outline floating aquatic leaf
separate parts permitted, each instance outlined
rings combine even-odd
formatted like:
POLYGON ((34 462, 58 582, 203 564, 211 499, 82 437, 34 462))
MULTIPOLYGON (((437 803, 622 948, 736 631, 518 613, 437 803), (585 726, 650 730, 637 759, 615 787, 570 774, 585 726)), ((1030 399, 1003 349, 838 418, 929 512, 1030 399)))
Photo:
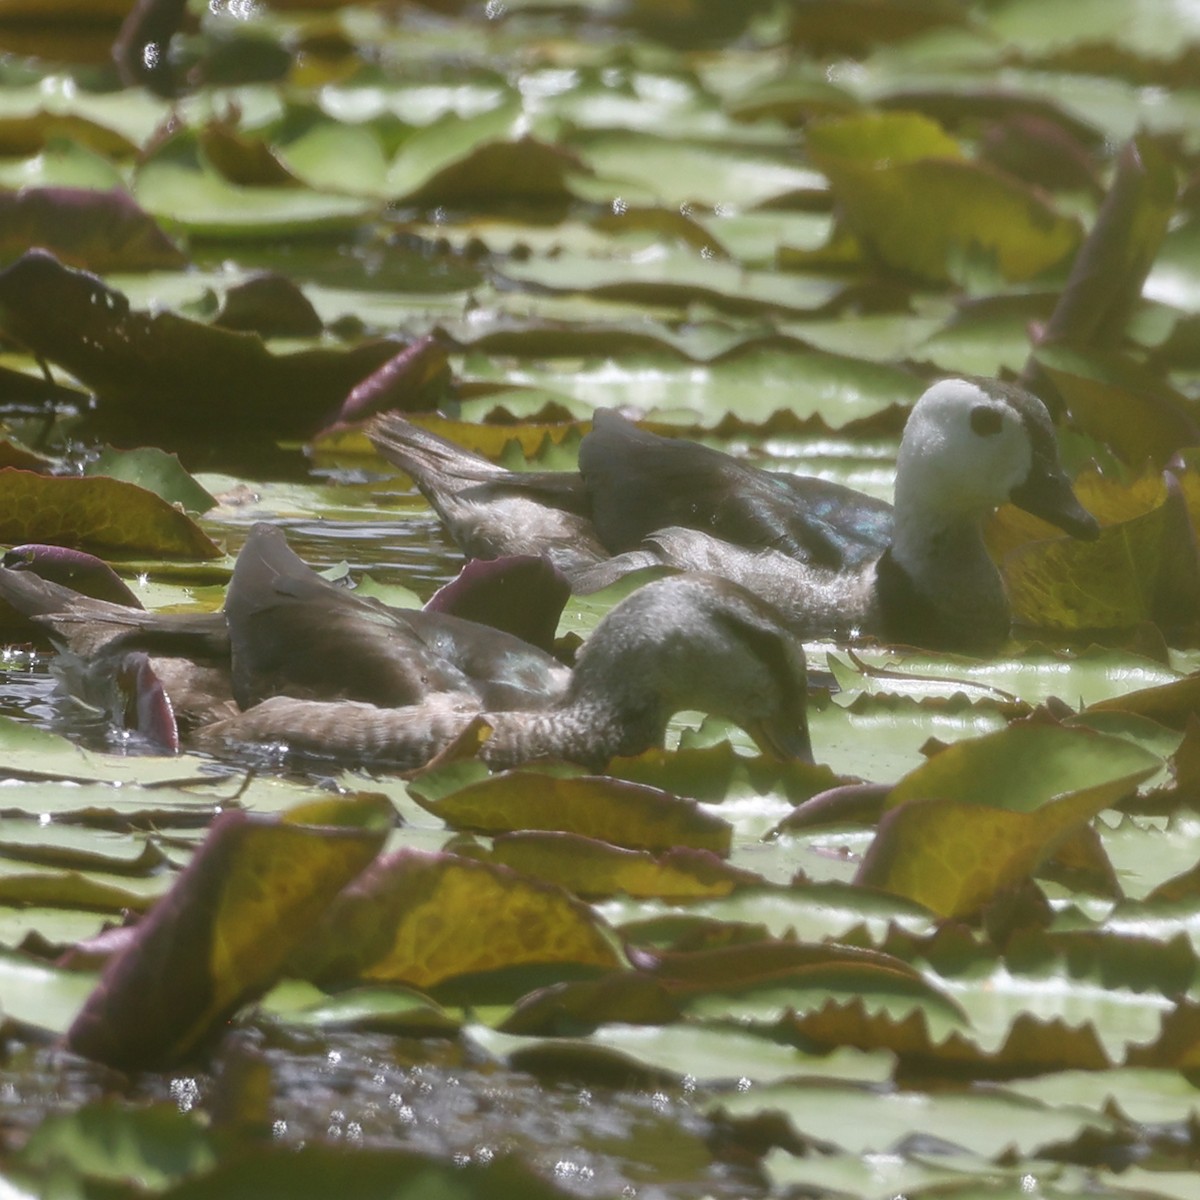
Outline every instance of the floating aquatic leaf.
POLYGON ((78 1053, 110 1065, 128 1068, 160 1067, 192 1052, 219 1020, 268 987, 295 946, 311 934, 311 925, 340 889, 372 860, 383 844, 393 810, 381 797, 365 796, 301 808, 281 820, 231 812, 217 819, 205 844, 173 888, 142 922, 132 943, 112 963, 67 1034, 67 1044, 78 1053))
POLYGON ((158 1189, 213 1168, 219 1162, 210 1131, 173 1104, 157 1104, 133 1112, 109 1099, 43 1122, 21 1151, 17 1169, 42 1174, 69 1164, 78 1177, 111 1184, 126 1183, 158 1189))
POLYGON ((320 317, 301 289, 289 279, 275 272, 258 272, 227 290, 212 324, 231 330, 257 333, 264 337, 313 337, 319 335, 324 327, 320 317))
POLYGON ((30 542, 51 543, 117 555, 211 559, 222 556, 222 551, 185 513, 136 484, 103 476, 85 478, 53 477, 11 468, 0 469, 0 509, 7 515, 0 519, 0 541, 19 544, 30 542))
POLYGON ((63 187, 28 187, 15 192, 0 193, 0 259, 14 259, 34 245, 46 248, 66 264, 99 272, 169 270, 187 266, 188 258, 125 192, 63 187))
POLYGON ((617 894, 678 899, 702 896, 727 895, 737 887, 763 883, 761 877, 727 864, 711 852, 681 847, 656 856, 646 851, 626 849, 575 834, 525 831, 495 837, 489 851, 469 855, 510 867, 526 875, 552 883, 580 896, 594 898, 617 894))
POLYGON ((1158 769, 1159 759, 1132 743, 1086 731, 1024 723, 946 749, 900 781, 887 798, 887 812, 855 880, 860 884, 879 887, 923 904, 942 916, 974 915, 997 894, 1025 880, 1075 829, 1121 798, 1158 769))
POLYGON ((809 126, 808 147, 813 160, 829 177, 849 225, 861 243, 890 267, 930 280, 953 278, 961 261, 984 255, 1005 279, 1028 279, 1063 261, 1076 247, 1080 235, 1075 222, 1056 213, 1038 193, 1006 175, 964 160, 957 143, 926 118, 912 114, 896 113, 838 118, 809 126))
POLYGON ((557 887, 527 879, 508 869, 449 855, 403 850, 380 859, 326 909, 322 921, 293 952, 289 970, 320 982, 362 980, 395 982, 425 989, 455 977, 530 965, 552 965, 612 968, 621 962, 611 934, 593 911, 557 887))
POLYGON ((437 591, 425 606, 427 611, 442 612, 508 632, 549 653, 553 653, 555 636, 570 589, 565 576, 545 557, 505 556, 491 560, 473 559, 467 562, 456 577, 437 591))
POLYGON ((419 779, 409 789, 432 813, 456 827, 492 834, 533 828, 574 833, 634 849, 664 851, 681 845, 728 854, 732 832, 729 823, 700 809, 694 802, 657 789, 600 776, 561 776, 514 770, 487 778, 434 800, 424 798, 419 779))
POLYGON ((479 116, 463 118, 451 114, 412 134, 401 146, 389 169, 386 187, 392 199, 427 205, 486 205, 495 197, 538 203, 565 203, 569 197, 566 184, 569 174, 583 172, 582 164, 568 151, 519 131, 526 122, 517 105, 505 104, 479 116))
POLYGON ((29 570, 40 577, 63 585, 89 596, 134 608, 142 608, 143 604, 107 563, 93 555, 59 546, 34 543, 16 546, 3 555, 2 566, 8 569, 29 570))
POLYGON ((177 456, 150 446, 125 452, 107 446, 85 467, 85 475, 120 479, 135 484, 190 513, 199 514, 205 513, 215 505, 215 499, 189 475, 180 463, 177 456))
POLYGON ((1162 468, 1179 449, 1200 443, 1200 425, 1191 402, 1167 380, 1109 347, 1111 342, 1098 348, 1078 349, 1066 344, 1047 343, 1036 348, 1031 362, 1050 383, 1078 426, 1091 436, 1107 444, 1118 457, 1135 469, 1142 469, 1147 461, 1162 468))
POLYGON ((1157 623, 1174 638, 1193 638, 1200 591, 1200 558, 1183 485, 1174 476, 1146 477, 1127 486, 1090 472, 1078 479, 1076 489, 1081 501, 1107 523, 1093 543, 1058 537, 1025 542, 1004 553, 1002 539, 1017 542, 1022 529, 1027 537, 1047 528, 1036 518, 1027 519, 1007 508, 992 526, 993 543, 1003 555, 1002 567, 1015 623, 1043 629, 1064 631, 1127 629, 1149 620, 1157 623))
POLYGON ((44 252, 30 251, 0 274, 0 328, 34 352, 64 366, 98 393, 100 402, 94 421, 142 440, 155 435, 179 451, 194 452, 196 445, 235 441, 256 433, 276 437, 309 433, 334 411, 352 387, 394 352, 391 342, 364 343, 352 351, 317 349, 274 356, 257 336, 218 329, 166 312, 150 314, 134 310, 125 296, 93 276, 68 269, 44 252))

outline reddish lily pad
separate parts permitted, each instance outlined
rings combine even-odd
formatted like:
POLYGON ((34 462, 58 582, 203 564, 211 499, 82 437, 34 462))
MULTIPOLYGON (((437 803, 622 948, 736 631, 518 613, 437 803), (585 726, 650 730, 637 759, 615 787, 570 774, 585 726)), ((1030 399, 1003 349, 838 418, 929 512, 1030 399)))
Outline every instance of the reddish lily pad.
POLYGON ((62 187, 55 188, 27 187, 15 192, 0 193, 0 258, 8 260, 26 252, 32 246, 43 246, 68 265, 99 272, 169 270, 187 266, 188 258, 126 192, 62 187))
POLYGON ((103 560, 84 552, 53 545, 30 544, 14 547, 3 556, 2 565, 9 569, 29 570, 44 579, 70 587, 88 596, 139 609, 144 607, 138 597, 103 560))
POLYGON ((257 335, 218 329, 166 311, 152 314, 134 311, 125 296, 93 276, 69 269, 43 251, 31 251, 0 274, 0 329, 34 353, 59 364, 97 392, 99 404, 88 420, 109 430, 114 440, 151 441, 189 453, 198 445, 240 441, 250 433, 273 439, 310 434, 334 411, 351 388, 394 353, 392 342, 368 342, 348 351, 314 349, 276 356, 270 353, 257 335))
POLYGON ((475 559, 468 561, 453 580, 438 590, 425 606, 426 611, 443 612, 511 633, 549 653, 553 652, 556 632, 563 609, 570 594, 570 587, 563 573, 546 558, 518 555, 489 560, 475 559))

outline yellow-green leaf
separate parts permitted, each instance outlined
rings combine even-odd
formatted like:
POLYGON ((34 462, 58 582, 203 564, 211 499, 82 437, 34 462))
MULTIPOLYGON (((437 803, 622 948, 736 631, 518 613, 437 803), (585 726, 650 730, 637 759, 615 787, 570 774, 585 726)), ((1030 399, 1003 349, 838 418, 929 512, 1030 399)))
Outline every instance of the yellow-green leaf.
POLYGON ((292 959, 291 970, 319 982, 359 979, 403 983, 425 989, 452 977, 532 964, 567 964, 614 968, 622 963, 614 937, 600 917, 558 887, 528 879, 506 868, 451 855, 405 850, 379 860, 329 906, 321 923, 292 959))

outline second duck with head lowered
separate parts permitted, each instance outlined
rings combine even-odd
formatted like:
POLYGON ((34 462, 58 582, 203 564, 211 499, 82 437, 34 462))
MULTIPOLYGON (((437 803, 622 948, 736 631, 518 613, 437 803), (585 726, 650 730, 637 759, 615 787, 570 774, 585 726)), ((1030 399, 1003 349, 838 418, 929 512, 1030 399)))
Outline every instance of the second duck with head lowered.
POLYGON ((238 557, 222 614, 154 614, 90 598, 24 571, 0 569, 0 598, 49 631, 76 686, 99 693, 134 660, 146 661, 175 703, 177 719, 195 746, 223 751, 251 744, 280 744, 298 754, 411 769, 426 763, 479 717, 492 729, 478 753, 493 768, 554 757, 601 769, 613 756, 636 754, 662 742, 669 718, 684 708, 723 716, 742 726, 763 749, 779 757, 811 758, 806 713, 806 671, 803 651, 772 607, 723 578, 691 573, 656 581, 633 592, 601 621, 571 668, 511 634, 441 613, 393 609, 327 582, 293 554, 279 528, 255 525, 238 557))
POLYGON ((1001 577, 983 542, 983 519, 1001 504, 1011 502, 1079 538, 1095 538, 1100 527, 1079 503, 1061 466, 1052 422, 1042 401, 1022 388, 993 380, 954 377, 934 384, 917 400, 906 423, 896 463, 895 506, 826 480, 758 469, 711 448, 646 432, 611 411, 597 410, 593 428, 581 443, 579 472, 510 472, 393 414, 378 417, 368 432, 380 452, 412 477, 466 554, 485 558, 514 553, 544 553, 565 572, 577 591, 595 590, 630 570, 655 564, 711 572, 736 581, 783 611, 801 636, 873 636, 932 648, 988 653, 1009 636, 1010 612, 1001 577))

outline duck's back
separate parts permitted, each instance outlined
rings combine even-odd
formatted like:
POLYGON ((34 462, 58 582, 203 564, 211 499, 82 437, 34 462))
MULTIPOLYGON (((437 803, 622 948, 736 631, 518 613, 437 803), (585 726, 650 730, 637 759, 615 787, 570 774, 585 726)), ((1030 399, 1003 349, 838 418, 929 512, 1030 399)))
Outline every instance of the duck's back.
POLYGON ((613 554, 636 548, 647 536, 669 527, 693 528, 734 546, 755 550, 773 550, 802 562, 835 570, 852 569, 879 556, 889 543, 892 529, 891 506, 842 485, 810 477, 765 471, 741 462, 722 452, 685 440, 668 438, 643 430, 611 411, 597 410, 593 429, 583 440, 578 463, 591 499, 593 523, 604 546, 613 554))
POLYGON ((241 708, 250 707, 273 695, 322 700, 349 699, 391 708, 416 704, 435 694, 458 694, 484 708, 537 707, 557 698, 569 673, 549 655, 511 635, 445 614, 393 609, 333 585, 316 574, 289 549, 280 529, 257 525, 237 561, 224 607, 231 641, 234 694, 241 708))

